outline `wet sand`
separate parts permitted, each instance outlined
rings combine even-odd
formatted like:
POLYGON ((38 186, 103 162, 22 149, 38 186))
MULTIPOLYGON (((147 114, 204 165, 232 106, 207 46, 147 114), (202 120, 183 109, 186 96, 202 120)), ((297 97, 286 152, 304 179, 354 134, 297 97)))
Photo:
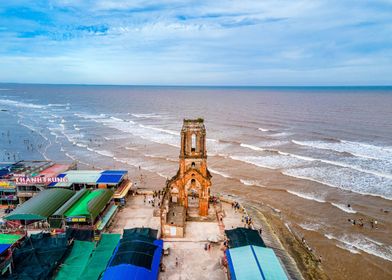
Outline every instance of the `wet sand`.
MULTIPOLYGON (((386 243, 386 251, 392 242, 392 213, 382 213, 379 208, 371 205, 377 205, 386 209, 391 206, 383 200, 377 197, 359 195, 354 193, 346 193, 356 213, 347 213, 327 202, 320 202, 304 199, 288 193, 285 189, 296 190, 304 190, 308 188, 313 190, 318 187, 315 182, 287 177, 276 171, 267 169, 261 171, 258 167, 257 172, 258 183, 263 186, 245 185, 236 179, 213 175, 212 193, 223 194, 237 200, 253 209, 256 216, 259 210, 266 219, 280 239, 283 245, 296 261, 298 266, 306 279, 392 279, 392 262, 373 255, 386 243), (364 227, 354 226, 347 219, 358 219, 362 217, 365 222, 364 227), (362 244, 363 240, 372 240, 381 244, 375 248, 367 247, 367 243, 362 244), (378 229, 372 229, 369 220, 376 218, 378 222, 378 229), (349 245, 351 235, 359 239, 357 244, 353 238, 353 245, 349 245), (307 245, 301 244, 303 237, 307 245), (308 230, 304 229, 304 225, 308 225, 308 230), (370 250, 369 254, 364 250, 370 250)), ((144 182, 138 184, 158 189, 164 185, 165 179, 151 172, 134 170, 133 176, 137 179, 143 174, 144 182)), ((245 171, 251 174, 255 171, 250 169, 245 171)), ((319 189, 326 188, 320 184, 319 189)))

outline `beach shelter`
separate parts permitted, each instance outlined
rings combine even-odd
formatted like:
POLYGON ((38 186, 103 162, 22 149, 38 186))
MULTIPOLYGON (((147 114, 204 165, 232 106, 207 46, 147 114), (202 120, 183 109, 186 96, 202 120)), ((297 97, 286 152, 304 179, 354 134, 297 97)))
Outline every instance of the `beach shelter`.
POLYGON ((3 218, 10 221, 21 220, 27 221, 38 220, 42 220, 46 219, 50 216, 59 208, 69 199, 73 196, 74 192, 70 190, 64 189, 50 189, 39 192, 38 194, 19 206, 12 212, 8 215, 3 218))
POLYGON ((255 280, 286 280, 288 279, 281 264, 272 249, 263 247, 249 245, 226 250, 226 253, 230 275, 232 280, 246 280, 250 279, 255 280))
POLYGON ((148 228, 134 228, 136 229, 124 230, 123 238, 122 238, 114 254, 109 263, 108 267, 105 271, 102 279, 107 280, 131 279, 138 280, 136 279, 154 280, 158 279, 159 268, 162 255, 163 241, 156 239, 156 231, 148 228))
POLYGON ((230 248, 234 248, 249 245, 253 245, 257 246, 266 247, 265 244, 257 230, 250 229, 242 227, 240 227, 233 229, 229 230, 225 230, 225 233, 229 240, 229 246, 230 248))

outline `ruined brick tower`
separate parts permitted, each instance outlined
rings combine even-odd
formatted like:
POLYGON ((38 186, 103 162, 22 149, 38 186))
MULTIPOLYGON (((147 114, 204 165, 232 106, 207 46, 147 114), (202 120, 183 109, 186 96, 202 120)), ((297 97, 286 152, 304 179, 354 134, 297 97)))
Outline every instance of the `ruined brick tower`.
POLYGON ((176 202, 188 209, 189 205, 189 196, 196 201, 198 200, 199 216, 208 216, 211 175, 207 168, 206 132, 203 119, 198 119, 194 120, 184 119, 183 126, 181 132, 181 147, 179 159, 179 169, 176 176, 173 177, 170 181, 170 188, 173 202, 176 202))

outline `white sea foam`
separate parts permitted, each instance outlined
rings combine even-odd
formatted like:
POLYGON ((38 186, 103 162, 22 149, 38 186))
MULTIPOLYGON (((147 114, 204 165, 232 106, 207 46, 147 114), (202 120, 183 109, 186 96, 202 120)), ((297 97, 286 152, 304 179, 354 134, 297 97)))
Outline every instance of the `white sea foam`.
POLYGON ((331 150, 339 152, 346 152, 358 157, 362 157, 370 159, 383 159, 387 160, 392 161, 392 147, 388 146, 378 146, 365 143, 347 141, 343 140, 334 142, 320 141, 302 141, 292 140, 293 143, 298 145, 311 147, 318 149, 331 150))
POLYGON ((257 151, 265 151, 265 149, 252 145, 241 143, 240 146, 243 147, 251 149, 257 151))
POLYGON ((293 133, 287 132, 280 132, 276 133, 268 135, 268 136, 273 137, 277 137, 277 138, 281 137, 285 137, 293 135, 293 133))
POLYGON ((309 166, 311 167, 289 168, 283 171, 282 174, 289 176, 316 182, 332 187, 351 191, 365 195, 379 196, 387 199, 392 199, 392 190, 390 187, 392 184, 392 180, 360 172, 355 170, 336 167, 337 166, 309 166))
POLYGON ((348 205, 336 203, 331 203, 331 205, 332 205, 347 213, 356 213, 358 212, 352 209, 353 208, 346 206, 348 205))
POLYGON ((254 165, 259 167, 271 169, 275 169, 290 168, 299 166, 303 166, 305 165, 303 161, 295 158, 284 156, 279 155, 269 156, 239 156, 234 155, 230 156, 231 159, 240 161, 254 165))
POLYGON ((263 128, 259 128, 257 129, 263 132, 267 132, 271 130, 264 128, 263 128))
POLYGON ((287 192, 294 195, 308 200, 312 200, 320 203, 324 203, 326 202, 324 198, 325 197, 319 196, 315 195, 317 194, 311 193, 307 193, 295 191, 289 190, 287 190, 287 192))
POLYGON ((320 224, 316 224, 307 222, 306 223, 302 223, 298 224, 300 227, 308 231, 312 231, 317 232, 321 229, 321 225, 320 224))
POLYGON ((147 113, 145 114, 130 114, 133 116, 137 118, 143 118, 147 119, 152 118, 152 119, 157 118, 159 119, 166 118, 168 117, 152 113, 147 113))
POLYGON ((209 168, 209 170, 213 173, 217 174, 225 178, 231 178, 231 176, 224 172, 216 170, 216 169, 209 168))
POLYGON ((240 179, 240 182, 245 185, 248 186, 254 186, 265 187, 265 186, 261 184, 258 180, 250 180, 240 179))
POLYGON ((127 150, 131 150, 136 151, 139 150, 135 147, 127 147, 126 145, 125 149, 127 150))
POLYGON ((114 156, 112 152, 104 150, 94 150, 94 152, 96 152, 98 154, 103 155, 101 156, 111 157, 113 158, 114 156))
POLYGON ((46 105, 49 107, 63 107, 71 105, 70 104, 70 103, 63 104, 59 103, 55 103, 51 104, 51 103, 46 105))
POLYGON ((80 143, 76 143, 76 146, 84 148, 87 148, 87 145, 80 143))
POLYGON ((173 135, 178 136, 181 134, 178 132, 166 129, 159 128, 150 126, 146 126, 146 125, 139 124, 139 126, 147 129, 151 129, 157 131, 167 133, 173 135))
POLYGON ((365 236, 361 235, 350 235, 344 234, 338 237, 331 234, 324 234, 328 239, 337 241, 339 245, 348 246, 345 248, 352 248, 356 250, 362 251, 366 253, 392 262, 392 246, 383 244, 379 242, 374 242, 374 240, 370 239, 365 236))
POLYGON ((360 254, 360 251, 359 251, 355 249, 354 248, 354 247, 348 244, 336 244, 337 247, 342 249, 345 250, 349 251, 351 253, 356 254, 360 254))
POLYGON ((21 101, 17 101, 9 99, 0 99, 0 104, 10 106, 21 108, 41 109, 43 109, 45 108, 45 106, 31 103, 26 103, 21 101))

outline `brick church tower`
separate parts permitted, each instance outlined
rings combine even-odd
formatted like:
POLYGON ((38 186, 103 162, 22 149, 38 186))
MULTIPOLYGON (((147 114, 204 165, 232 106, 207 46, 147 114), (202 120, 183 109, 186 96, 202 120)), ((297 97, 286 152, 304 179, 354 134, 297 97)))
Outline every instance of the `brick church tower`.
POLYGON ((198 119, 194 120, 184 119, 183 126, 181 132, 181 147, 179 159, 179 169, 176 176, 173 177, 169 182, 173 201, 183 206, 188 209, 189 203, 188 196, 196 197, 198 200, 199 216, 208 216, 211 175, 207 168, 206 132, 203 119, 198 119))

